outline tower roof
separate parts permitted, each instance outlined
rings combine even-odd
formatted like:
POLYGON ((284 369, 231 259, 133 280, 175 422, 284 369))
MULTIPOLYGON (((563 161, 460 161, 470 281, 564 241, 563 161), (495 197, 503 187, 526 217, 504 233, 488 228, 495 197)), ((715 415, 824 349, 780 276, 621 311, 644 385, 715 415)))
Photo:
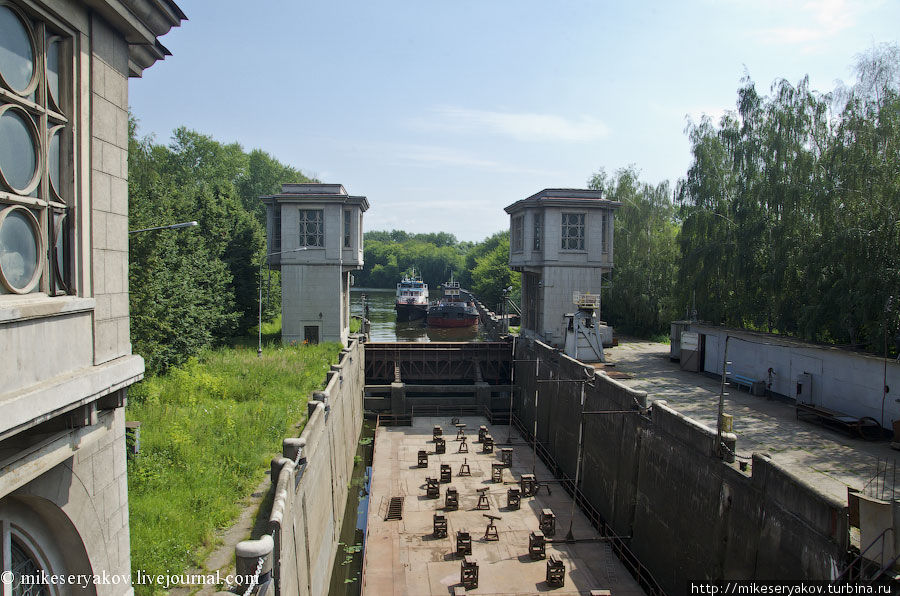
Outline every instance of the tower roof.
POLYGON ((587 208, 601 208, 614 209, 620 207, 622 203, 602 198, 602 190, 561 188, 547 188, 508 206, 503 210, 510 214, 529 207, 564 207, 587 208))
POLYGON ((275 203, 306 202, 325 203, 334 202, 354 205, 358 205, 363 212, 370 208, 366 196, 359 196, 349 195, 342 184, 330 183, 283 183, 281 193, 271 195, 261 196, 260 200, 266 203, 275 203))

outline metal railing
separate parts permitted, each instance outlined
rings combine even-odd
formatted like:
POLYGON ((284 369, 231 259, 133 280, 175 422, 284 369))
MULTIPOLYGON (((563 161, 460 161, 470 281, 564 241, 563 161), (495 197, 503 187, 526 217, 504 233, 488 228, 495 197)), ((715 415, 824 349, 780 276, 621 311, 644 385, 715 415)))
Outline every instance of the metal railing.
POLYGON ((851 582, 860 582, 873 581, 884 575, 887 570, 891 569, 900 556, 896 556, 885 565, 884 558, 886 536, 888 532, 893 533, 893 528, 886 528, 854 559, 832 583, 836 585, 851 582), (866 577, 866 573, 873 565, 879 565, 877 572, 871 577, 866 577), (880 551, 873 551, 869 557, 865 555, 877 545, 880 547, 880 551), (878 556, 878 561, 874 558, 878 556))

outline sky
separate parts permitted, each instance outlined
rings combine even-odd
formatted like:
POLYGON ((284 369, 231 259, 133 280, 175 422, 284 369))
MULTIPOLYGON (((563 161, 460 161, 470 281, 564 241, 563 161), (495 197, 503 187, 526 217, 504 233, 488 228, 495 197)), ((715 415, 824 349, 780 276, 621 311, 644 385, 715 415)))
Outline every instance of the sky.
POLYGON ((714 121, 734 106, 742 77, 749 76, 764 95, 779 78, 795 83, 808 74, 812 90, 832 91, 840 80, 852 85, 855 56, 882 42, 899 43, 900 2, 835 0, 688 0, 649 2, 542 0, 367 1, 319 0, 176 0, 189 19, 160 40, 173 54, 130 81, 129 105, 139 122, 139 134, 167 144, 175 127, 185 126, 226 143, 237 142, 247 151, 257 148, 323 182, 343 184, 350 194, 368 196, 365 230, 398 229, 412 233, 448 231, 461 240, 478 241, 509 226, 502 208, 545 188, 584 188, 594 172, 635 165, 649 183, 683 179, 692 160, 685 125, 707 113, 714 121))

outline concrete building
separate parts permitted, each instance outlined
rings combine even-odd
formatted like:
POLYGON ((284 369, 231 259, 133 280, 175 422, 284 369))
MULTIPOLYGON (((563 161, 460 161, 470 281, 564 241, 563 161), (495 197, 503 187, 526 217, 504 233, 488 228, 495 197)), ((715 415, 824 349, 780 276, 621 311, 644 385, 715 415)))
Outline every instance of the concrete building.
POLYGON ((522 272, 522 335, 535 337, 555 347, 564 346, 566 330, 565 314, 574 312, 573 293, 578 292, 600 294, 603 275, 609 273, 613 266, 613 230, 614 212, 622 203, 603 199, 601 190, 573 189, 545 189, 504 209, 510 216, 510 268, 522 272))
POLYGON ((128 288, 128 79, 169 54, 157 39, 186 18, 172 0, 99 0, 88 2, 61 0, 3 0, 0 4, 0 461, 0 549, 4 571, 14 570, 14 585, 3 584, 3 594, 37 593, 17 584, 23 574, 106 574, 118 580, 82 588, 47 586, 40 593, 131 594, 124 406, 128 386, 143 378, 143 358, 132 354, 129 331, 128 288))
POLYGON ((806 405, 857 418, 869 418, 891 431, 894 421, 900 421, 900 362, 860 352, 764 333, 723 327, 688 321, 679 321, 672 324, 671 360, 680 360, 682 369, 718 376, 722 375, 726 337, 728 341, 729 374, 740 376, 748 386, 758 385, 759 393, 770 392, 806 405))
POLYGON ((346 346, 349 332, 351 272, 363 268, 363 213, 370 207, 365 196, 350 196, 341 184, 283 184, 281 194, 260 197, 267 208, 267 229, 269 265, 282 271, 282 341, 312 343, 338 341, 346 346))

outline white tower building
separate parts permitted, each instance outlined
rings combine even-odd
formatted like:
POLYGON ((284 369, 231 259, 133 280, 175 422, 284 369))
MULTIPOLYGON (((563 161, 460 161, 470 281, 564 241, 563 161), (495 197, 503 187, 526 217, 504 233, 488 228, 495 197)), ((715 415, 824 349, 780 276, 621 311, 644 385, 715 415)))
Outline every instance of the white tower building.
POLYGON ((282 342, 306 342, 335 341, 347 344, 349 330, 351 271, 363 268, 363 214, 369 206, 366 196, 350 196, 341 184, 283 184, 281 194, 260 197, 267 208, 267 229, 269 264, 282 272, 282 342))
POLYGON ((565 315, 574 311, 573 297, 575 293, 600 294, 603 275, 611 272, 613 265, 613 230, 614 212, 622 203, 603 199, 601 190, 573 189, 545 189, 504 209, 510 216, 510 268, 522 272, 522 335, 534 337, 558 348, 564 348, 567 322, 565 315))

